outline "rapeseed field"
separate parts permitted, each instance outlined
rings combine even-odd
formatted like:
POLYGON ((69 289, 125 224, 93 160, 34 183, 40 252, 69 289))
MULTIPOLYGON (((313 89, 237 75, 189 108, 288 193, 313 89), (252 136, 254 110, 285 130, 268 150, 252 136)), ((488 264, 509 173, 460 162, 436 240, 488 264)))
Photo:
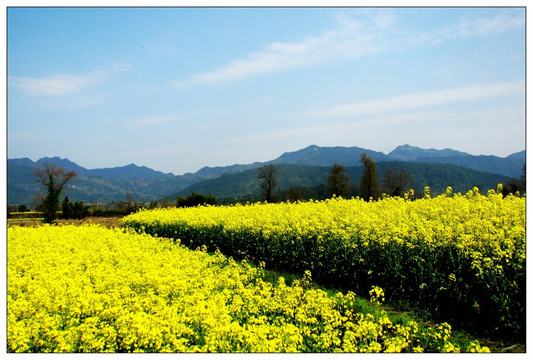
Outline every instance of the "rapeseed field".
MULTIPOLYGON (((306 270, 301 280, 287 284, 281 276, 275 285, 263 279, 261 267, 250 266, 247 261, 238 262, 217 252, 208 255, 205 248, 191 251, 174 240, 92 225, 45 226, 36 227, 9 227, 7 241, 7 352, 325 352, 434 352, 489 351, 475 341, 462 348, 451 341, 451 328, 447 323, 423 325, 416 322, 394 323, 384 311, 374 315, 354 311, 355 294, 338 292, 334 297, 310 285, 312 273, 306 270)), ((383 290, 374 286, 369 294, 376 303, 383 300, 383 290)))

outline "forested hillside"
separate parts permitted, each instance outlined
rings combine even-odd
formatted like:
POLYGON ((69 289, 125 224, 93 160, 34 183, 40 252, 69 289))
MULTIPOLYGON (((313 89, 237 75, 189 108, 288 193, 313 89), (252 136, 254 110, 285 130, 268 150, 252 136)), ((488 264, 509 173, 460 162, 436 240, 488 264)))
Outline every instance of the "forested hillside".
MULTIPOLYGON (((474 186, 480 187, 481 191, 496 187, 496 183, 506 183, 510 178, 500 175, 481 172, 450 164, 439 164, 404 162, 378 162, 376 165, 380 181, 388 168, 404 170, 410 174, 412 181, 412 188, 418 193, 422 193, 425 186, 430 186, 432 193, 437 194, 445 192, 447 186, 452 186, 455 192, 466 192, 474 186)), ((183 195, 188 195, 192 192, 206 194, 210 193, 218 198, 242 198, 247 195, 256 195, 256 197, 248 196, 249 200, 257 200, 260 192, 257 168, 235 174, 227 174, 214 179, 207 180, 190 186, 172 196, 183 195)), ((278 191, 284 191, 294 187, 304 188, 310 197, 321 198, 327 196, 326 187, 326 179, 330 172, 331 167, 310 166, 287 164, 276 165, 279 171, 278 180, 278 191)), ((359 185, 364 169, 360 166, 346 167, 346 174, 350 177, 352 188, 352 196, 359 196, 359 185)))
POLYGON ((475 185, 481 188, 493 188, 497 182, 505 182, 512 178, 521 178, 525 161, 525 151, 509 155, 506 159, 494 156, 476 156, 450 149, 423 149, 407 145, 399 146, 388 154, 358 147, 323 147, 312 145, 303 149, 285 153, 271 161, 202 168, 194 173, 186 173, 178 176, 133 164, 113 168, 87 169, 69 160, 57 157, 40 159, 35 162, 27 158, 7 160, 7 204, 24 204, 33 207, 38 200, 39 187, 32 169, 38 169, 45 163, 53 163, 68 170, 74 171, 79 175, 65 187, 63 196, 67 196, 73 201, 104 203, 123 200, 127 195, 139 202, 155 201, 165 198, 174 201, 179 194, 188 196, 192 191, 206 194, 211 193, 218 198, 253 200, 258 198, 257 168, 273 163, 279 168, 278 185, 277 189, 282 192, 293 188, 306 189, 305 197, 322 198, 328 196, 324 183, 331 166, 336 162, 345 166, 352 181, 352 195, 358 196, 358 186, 362 172, 360 157, 363 152, 376 162, 379 176, 383 176, 387 168, 403 169, 410 174, 414 189, 420 193, 427 184, 436 193, 444 191, 447 186, 453 186, 455 191, 463 192, 475 185))

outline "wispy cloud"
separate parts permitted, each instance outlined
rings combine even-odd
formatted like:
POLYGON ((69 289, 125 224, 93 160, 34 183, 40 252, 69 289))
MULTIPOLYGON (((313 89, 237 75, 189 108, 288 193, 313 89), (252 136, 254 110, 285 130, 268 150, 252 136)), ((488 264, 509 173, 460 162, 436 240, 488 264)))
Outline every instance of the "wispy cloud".
POLYGON ((89 72, 85 74, 78 75, 68 74, 55 74, 47 77, 39 78, 8 76, 8 87, 19 91, 26 96, 41 97, 58 97, 74 95, 79 93, 88 88, 95 86, 104 82, 113 76, 121 72, 128 70, 130 66, 123 64, 115 64, 110 67, 89 72))
POLYGON ((383 99, 342 104, 320 109, 313 109, 304 113, 303 117, 329 118, 348 117, 366 115, 375 115, 379 114, 424 108, 465 101, 472 101, 480 99, 521 93, 525 95, 525 85, 523 80, 518 81, 480 84, 450 89, 444 89, 410 94, 395 96, 383 99))
MULTIPOLYGON (((343 16, 339 21, 339 25, 337 29, 327 31, 318 36, 305 38, 296 42, 272 42, 263 50, 250 53, 246 58, 233 61, 218 69, 209 72, 192 75, 189 79, 173 83, 177 86, 181 87, 192 84, 210 84, 241 79, 272 72, 282 71, 321 64, 332 58, 353 58, 380 51, 380 44, 374 40, 374 35, 365 26, 362 22, 353 20, 343 16)), ((373 24, 372 28, 386 25, 389 20, 384 18, 377 24, 373 24)))
POLYGON ((395 47, 402 48, 424 44, 433 44, 457 38, 485 36, 524 27, 526 19, 520 16, 499 15, 480 19, 463 19, 462 21, 431 33, 421 33, 411 32, 401 38, 396 35, 395 30, 397 18, 393 12, 383 10, 370 19, 362 20, 355 20, 347 16, 338 16, 337 21, 337 27, 314 37, 307 37, 295 42, 274 42, 267 45, 264 50, 251 52, 244 58, 235 60, 220 68, 202 73, 195 74, 186 79, 171 83, 177 87, 182 88, 188 85, 197 84, 205 85, 238 80, 269 73, 319 65, 331 60, 344 59, 352 59, 389 50, 395 47))
POLYGON ((441 29, 421 33, 411 32, 399 39, 397 39, 397 43, 400 43, 403 48, 415 46, 432 45, 456 39, 462 39, 495 35, 500 33, 524 28, 525 24, 525 17, 520 15, 499 14, 491 17, 473 18, 464 18, 457 22, 446 26, 441 29))
POLYGON ((488 17, 477 19, 464 19, 456 26, 451 27, 443 31, 442 34, 450 38, 460 37, 464 38, 480 36, 485 36, 522 28, 525 26, 525 16, 511 16, 508 14, 500 14, 494 17, 488 17))
POLYGON ((180 116, 172 115, 164 115, 162 116, 146 117, 140 118, 130 122, 124 124, 124 128, 134 128, 148 126, 153 126, 180 120, 181 118, 180 116))

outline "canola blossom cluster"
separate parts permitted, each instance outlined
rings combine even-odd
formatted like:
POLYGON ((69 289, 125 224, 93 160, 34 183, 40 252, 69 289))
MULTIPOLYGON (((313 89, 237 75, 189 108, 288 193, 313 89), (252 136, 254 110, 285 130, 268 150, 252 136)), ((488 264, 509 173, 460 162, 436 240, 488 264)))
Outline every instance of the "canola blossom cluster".
MULTIPOLYGON (((428 326, 412 321, 394 324, 384 310, 378 314, 358 313, 354 307, 355 293, 338 293, 334 296, 310 286, 311 272, 306 272, 303 278, 288 286, 281 276, 276 285, 264 280, 262 267, 253 267, 245 261, 239 263, 217 252, 209 254, 203 249, 193 251, 168 239, 92 225, 76 226, 45 226, 31 228, 9 226, 7 241, 7 352, 456 352, 460 351, 487 352, 476 340, 463 348, 451 342, 451 327, 446 323, 428 326)), ((383 291, 375 286, 371 294, 374 301, 383 301, 383 291)))
POLYGON ((440 321, 449 321, 479 331, 485 335, 521 338, 525 335, 525 286, 526 264, 525 219, 525 197, 511 195, 503 197, 499 185, 496 190, 490 190, 483 196, 476 187, 463 195, 448 188, 444 194, 432 198, 428 187, 425 198, 414 200, 407 193, 405 197, 386 197, 377 201, 366 202, 360 199, 335 198, 322 201, 271 204, 263 203, 228 206, 201 206, 193 208, 172 208, 141 211, 124 218, 125 226, 143 232, 178 239, 184 244, 193 248, 204 245, 211 251, 218 249, 224 254, 238 258, 250 258, 265 262, 267 267, 301 274, 306 270, 311 270, 316 281, 329 286, 366 294, 374 284, 385 290, 388 299, 415 304, 430 311, 440 321))

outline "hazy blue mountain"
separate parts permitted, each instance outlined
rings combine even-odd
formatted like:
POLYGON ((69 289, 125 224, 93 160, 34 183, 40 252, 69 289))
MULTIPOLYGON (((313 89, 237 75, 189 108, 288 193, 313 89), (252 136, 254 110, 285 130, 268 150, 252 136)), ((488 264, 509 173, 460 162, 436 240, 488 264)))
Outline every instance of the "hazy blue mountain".
POLYGON ((30 167, 30 168, 35 166, 35 164, 31 159, 27 158, 20 158, 16 159, 8 159, 7 161, 8 165, 13 165, 23 167, 30 167))
POLYGON ((276 159, 265 163, 272 163, 276 164, 285 163, 318 166, 330 166, 335 162, 339 163, 346 167, 351 166, 361 166, 360 157, 363 152, 377 162, 398 160, 444 164, 444 163, 466 167, 474 170, 519 178, 522 173, 522 169, 525 162, 525 151, 514 154, 506 158, 502 158, 494 156, 477 156, 451 149, 424 149, 408 145, 399 146, 388 154, 358 147, 323 147, 312 145, 298 151, 285 153, 276 159))
POLYGON ((196 177, 202 177, 208 179, 215 178, 225 174, 232 174, 259 167, 263 166, 265 163, 256 162, 252 164, 242 165, 244 164, 237 164, 228 166, 206 167, 208 166, 202 168, 192 175, 196 177))
POLYGON ((217 167, 205 167, 196 172, 176 176, 133 164, 113 168, 87 169, 69 160, 58 157, 42 158, 35 162, 27 158, 7 159, 7 196, 8 204, 32 204, 32 199, 41 187, 35 180, 32 168, 41 168, 43 163, 55 163, 57 167, 61 167, 75 171, 80 175, 68 184, 63 195, 67 195, 73 201, 98 202, 107 202, 123 200, 128 193, 137 201, 149 201, 168 197, 173 201, 178 193, 187 195, 192 191, 208 194, 213 185, 217 189, 214 195, 249 194, 254 193, 252 182, 256 180, 256 169, 267 164, 275 164, 280 166, 279 188, 287 188, 293 186, 309 187, 323 183, 331 166, 336 162, 344 166, 357 168, 361 171, 360 155, 364 152, 376 162, 379 168, 382 163, 400 160, 404 167, 411 170, 418 183, 430 184, 439 182, 439 176, 449 184, 452 179, 448 175, 453 174, 465 184, 475 177, 486 178, 485 173, 501 175, 499 179, 510 177, 520 178, 525 160, 525 151, 512 154, 505 158, 493 156, 475 156, 450 149, 439 150, 431 149, 423 149, 407 145, 400 146, 387 155, 383 153, 357 147, 323 147, 312 145, 301 150, 285 153, 272 161, 217 167), (455 172, 446 167, 446 163, 478 171, 466 174, 463 170, 455 172), (426 175, 420 170, 422 161, 429 170, 426 175), (439 168, 446 171, 447 176, 437 175, 439 168), (240 180, 244 177, 249 177, 247 184, 240 180), (281 164, 300 165, 290 167, 281 164), (417 164, 411 165, 412 161, 413 157, 417 164))
POLYGON ((34 196, 36 195, 40 187, 38 183, 35 180, 36 178, 33 172, 33 167, 27 165, 29 164, 23 159, 17 159, 14 161, 8 160, 7 165, 7 204, 21 204, 30 205, 34 196), (18 165, 23 164, 25 165, 18 165))
POLYGON ((448 157, 449 156, 471 156, 470 154, 447 148, 442 150, 433 149, 433 148, 428 149, 424 149, 406 144, 399 146, 389 153, 388 156, 391 160, 414 161, 422 161, 423 158, 448 157))
POLYGON ((408 145, 399 146, 387 155, 393 160, 424 162, 440 164, 451 164, 461 166, 480 171, 518 178, 520 177, 525 160, 525 150, 511 155, 505 158, 484 155, 476 156, 467 153, 449 149, 438 150, 434 149, 424 149, 408 145))
POLYGON ((524 150, 519 152, 511 154, 506 158, 518 159, 524 162, 526 161, 526 151, 524 150))
POLYGON ((357 147, 321 147, 314 145, 310 146, 300 150, 292 152, 286 152, 276 159, 269 162, 267 162, 277 164, 284 163, 305 165, 318 166, 330 166, 336 162, 345 166, 361 166, 360 157, 362 153, 366 153, 366 155, 371 157, 375 162, 388 160, 388 157, 384 153, 357 147))
POLYGON ((416 161, 423 161, 438 164, 452 164, 484 172, 503 175, 511 177, 518 178, 521 176, 523 167, 525 162, 524 160, 517 158, 502 158, 494 156, 488 156, 484 155, 478 156, 469 155, 467 156, 458 156, 436 157, 429 157, 417 159, 416 161))
POLYGON ((43 157, 35 162, 32 167, 37 168, 42 168, 42 164, 51 163, 56 165, 56 168, 64 168, 70 171, 74 171, 80 175, 86 175, 89 171, 88 169, 84 168, 73 162, 68 159, 63 159, 59 157, 43 157))
POLYGON ((169 173, 165 173, 158 171, 153 170, 145 166, 138 166, 134 164, 130 164, 125 166, 119 167, 109 168, 93 169, 88 171, 87 175, 94 176, 99 176, 104 178, 113 179, 154 179, 168 177, 173 177, 174 175, 169 173))
POLYGON ((136 201, 149 201, 190 185, 198 180, 189 178, 185 176, 179 177, 132 164, 120 167, 90 170, 80 166, 70 160, 57 157, 46 157, 34 162, 28 158, 16 159, 7 159, 7 175, 8 191, 7 196, 8 204, 22 204, 31 205, 36 194, 40 191, 45 191, 37 181, 33 169, 40 169, 44 163, 54 163, 56 167, 74 171, 79 175, 65 186, 63 196, 68 196, 74 201, 97 202, 107 202, 123 200, 129 192, 136 201))
POLYGON ((79 175, 94 176, 98 176, 110 179, 121 179, 130 178, 141 179, 139 178, 152 179, 175 176, 172 174, 168 174, 158 171, 156 171, 144 166, 138 166, 134 164, 119 167, 95 169, 87 169, 65 158, 65 159, 58 157, 44 157, 34 162, 28 158, 14 159, 8 159, 8 165, 13 165, 34 168, 42 168, 43 164, 47 163, 51 163, 55 164, 56 168, 63 168, 74 171, 79 175))

